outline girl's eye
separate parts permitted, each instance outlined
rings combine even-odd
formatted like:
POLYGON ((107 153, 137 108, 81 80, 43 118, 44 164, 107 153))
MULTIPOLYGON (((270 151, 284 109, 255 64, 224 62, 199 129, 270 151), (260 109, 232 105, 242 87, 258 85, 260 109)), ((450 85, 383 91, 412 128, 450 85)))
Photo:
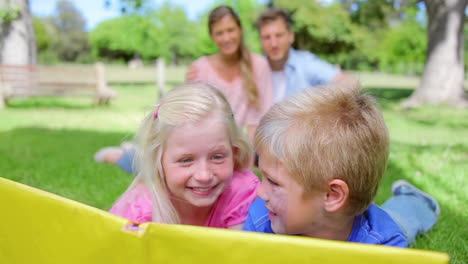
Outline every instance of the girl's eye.
POLYGON ((181 163, 188 163, 192 161, 194 159, 190 158, 183 158, 178 161, 181 163))
POLYGON ((224 159, 225 155, 221 154, 215 154, 217 155, 213 155, 212 158, 214 160, 215 160, 219 161, 224 159))

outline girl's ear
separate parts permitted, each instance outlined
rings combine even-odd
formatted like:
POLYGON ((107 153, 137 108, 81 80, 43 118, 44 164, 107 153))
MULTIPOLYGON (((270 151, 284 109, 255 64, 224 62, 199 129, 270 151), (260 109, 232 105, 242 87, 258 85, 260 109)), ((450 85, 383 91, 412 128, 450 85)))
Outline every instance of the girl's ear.
POLYGON ((232 146, 232 147, 233 156, 237 157, 235 156, 239 155, 239 151, 240 151, 238 147, 232 146))
POLYGON ((232 157, 235 164, 237 162, 235 161, 239 159, 239 157, 240 149, 238 147, 232 146, 232 155, 233 153, 232 157))
POLYGON ((340 210, 344 208, 349 196, 349 189, 347 184, 343 180, 337 179, 333 179, 328 182, 328 190, 325 198, 324 207, 327 212, 335 212, 340 210))

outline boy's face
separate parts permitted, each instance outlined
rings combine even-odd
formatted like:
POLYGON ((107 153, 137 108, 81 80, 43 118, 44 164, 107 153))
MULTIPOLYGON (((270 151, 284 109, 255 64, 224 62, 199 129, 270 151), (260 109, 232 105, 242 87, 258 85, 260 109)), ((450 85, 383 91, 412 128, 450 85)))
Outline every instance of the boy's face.
POLYGON ((263 176, 261 184, 257 190, 257 195, 265 201, 267 209, 270 211, 269 216, 272 228, 275 233, 283 234, 313 236, 316 232, 316 228, 322 225, 318 222, 322 219, 323 213, 322 207, 325 193, 317 191, 311 194, 304 194, 304 188, 289 175, 284 165, 274 157, 267 153, 261 153, 259 160, 259 167, 263 176))

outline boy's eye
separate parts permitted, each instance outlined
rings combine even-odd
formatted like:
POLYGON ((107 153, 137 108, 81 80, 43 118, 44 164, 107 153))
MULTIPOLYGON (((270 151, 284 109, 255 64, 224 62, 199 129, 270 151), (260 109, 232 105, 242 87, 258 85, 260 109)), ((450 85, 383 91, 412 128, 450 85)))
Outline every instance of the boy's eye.
POLYGON ((268 180, 267 181, 271 184, 275 186, 279 186, 279 184, 271 179, 270 178, 266 178, 266 177, 264 178, 268 180))

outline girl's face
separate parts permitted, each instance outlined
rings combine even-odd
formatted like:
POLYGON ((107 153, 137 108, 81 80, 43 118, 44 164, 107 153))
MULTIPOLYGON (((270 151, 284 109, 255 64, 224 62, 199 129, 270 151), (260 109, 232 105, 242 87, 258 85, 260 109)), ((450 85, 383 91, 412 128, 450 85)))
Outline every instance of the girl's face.
POLYGON ((239 50, 242 36, 242 31, 232 16, 226 15, 220 20, 216 22, 211 25, 211 37, 212 39, 219 49, 219 51, 222 55, 231 56, 235 55, 237 52, 239 50))
POLYGON ((173 129, 166 142, 165 151, 163 155, 162 162, 166 182, 172 198, 174 202, 178 201, 187 203, 196 207, 212 207, 224 189, 229 183, 233 174, 234 164, 233 149, 228 135, 226 126, 218 119, 213 117, 208 117, 195 124, 187 124, 173 129))

